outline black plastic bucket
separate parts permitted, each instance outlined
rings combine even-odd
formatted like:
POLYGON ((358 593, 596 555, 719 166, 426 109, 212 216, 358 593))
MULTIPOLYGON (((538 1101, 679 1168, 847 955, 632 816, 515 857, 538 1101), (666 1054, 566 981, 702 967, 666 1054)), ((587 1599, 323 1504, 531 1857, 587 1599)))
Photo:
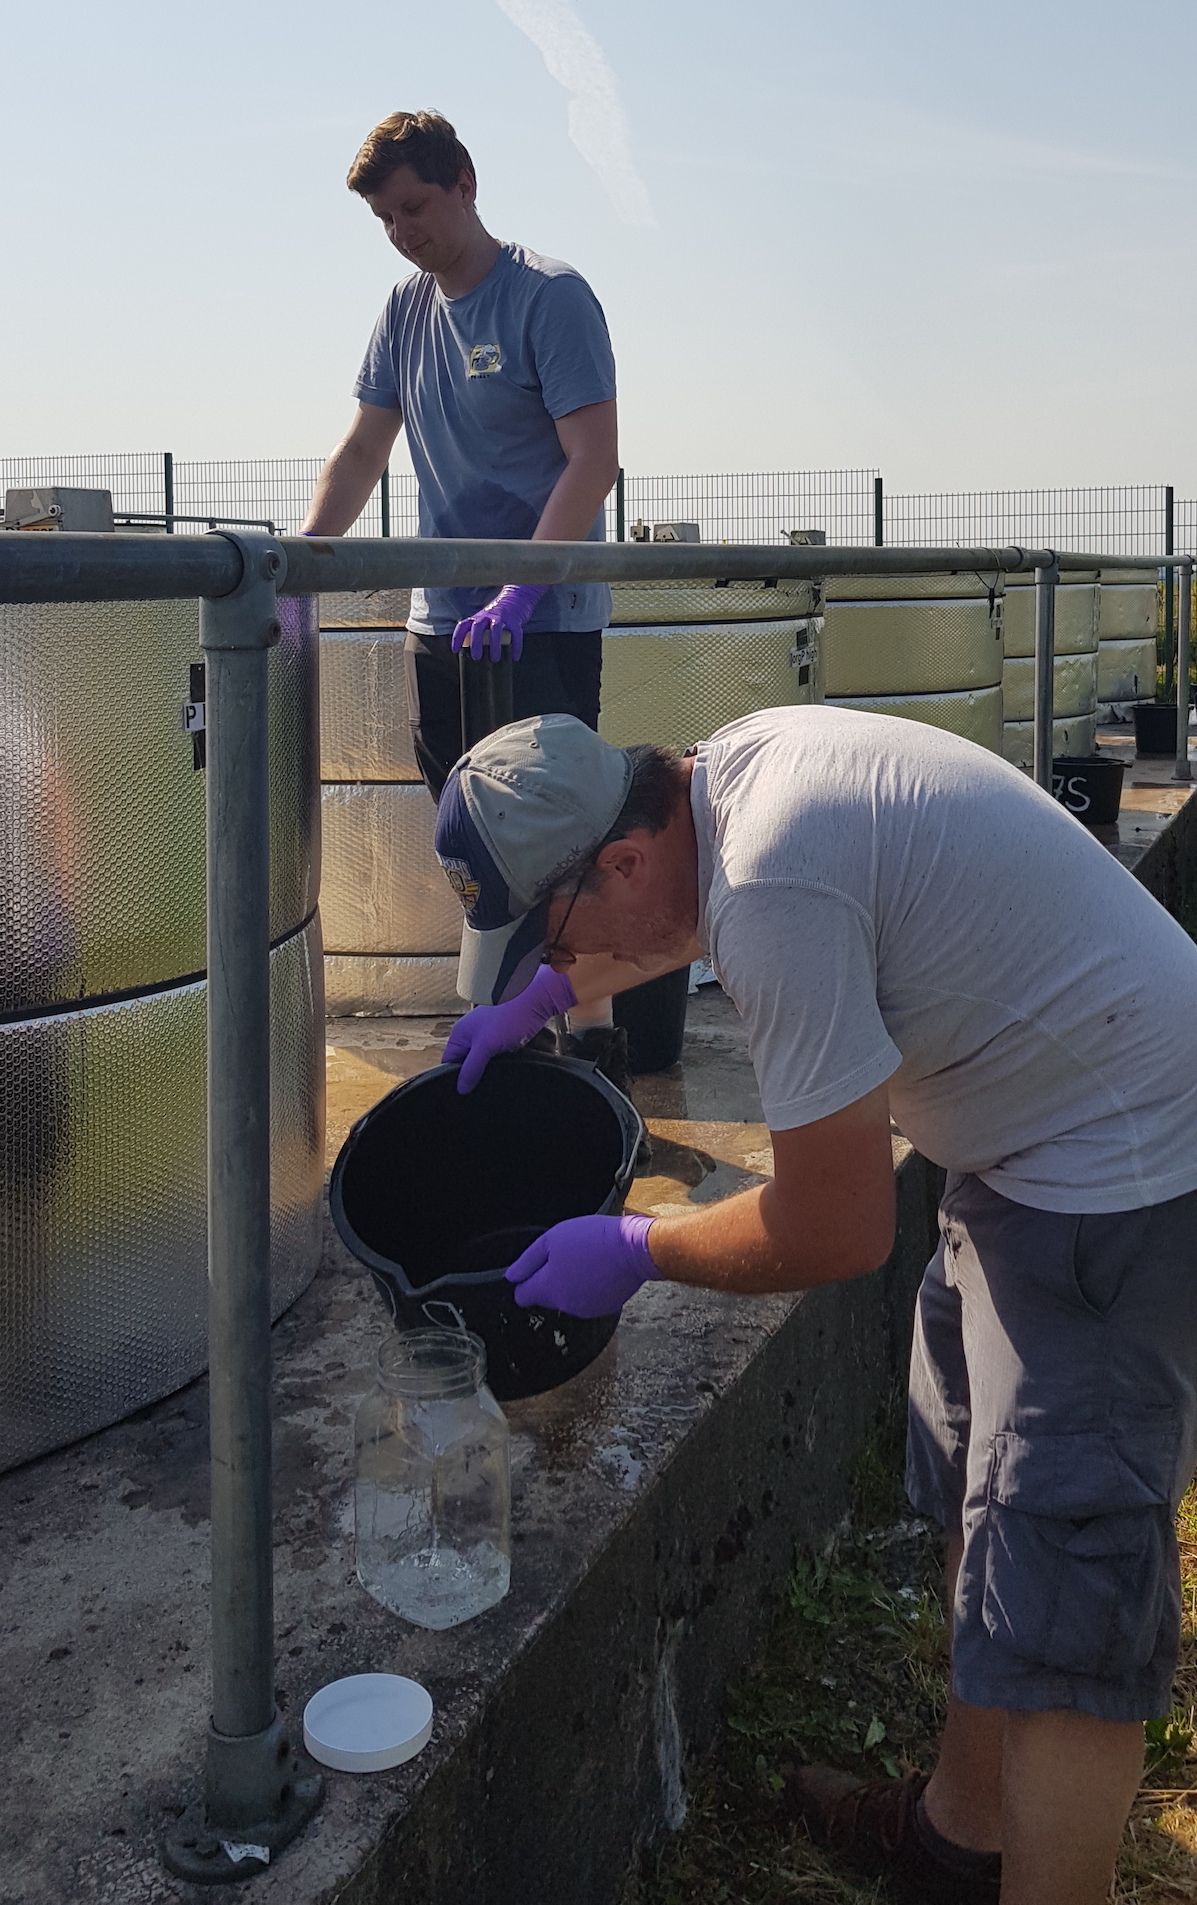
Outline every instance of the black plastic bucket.
POLYGON ((591 1363, 614 1334, 618 1315, 582 1320, 551 1310, 518 1308, 503 1272, 542 1231, 570 1216, 618 1213, 625 1198, 643 1125, 631 1103, 587 1062, 526 1052, 493 1059, 474 1092, 456 1093, 457 1067, 437 1067, 396 1088, 364 1115, 350 1133, 332 1170, 330 1200, 334 1224, 349 1250, 368 1267, 400 1328, 446 1327, 473 1330, 486 1344, 488 1383, 500 1401, 541 1393, 563 1382, 591 1363))
POLYGON ((1096 755, 1084 757, 1056 757, 1052 764, 1052 790, 1054 798, 1084 824, 1090 826, 1114 824, 1118 818, 1125 765, 1120 759, 1096 755))
POLYGON ((1143 755, 1175 755, 1177 748, 1177 707, 1175 703, 1144 702, 1135 704, 1133 710, 1136 752, 1143 755))
POLYGON ((688 965, 616 996, 613 1002, 614 1021, 627 1029, 629 1070, 634 1074, 663 1071, 680 1059, 683 1048, 690 970, 688 965))

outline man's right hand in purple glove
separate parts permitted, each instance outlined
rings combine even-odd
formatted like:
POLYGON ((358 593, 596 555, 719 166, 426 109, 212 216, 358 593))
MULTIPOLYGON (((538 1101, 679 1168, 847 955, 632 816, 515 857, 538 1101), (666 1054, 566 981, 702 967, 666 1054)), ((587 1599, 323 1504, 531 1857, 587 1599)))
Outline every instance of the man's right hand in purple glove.
POLYGON ((645 1282, 660 1277, 647 1240, 655 1219, 641 1215, 625 1214, 621 1216, 582 1216, 557 1223, 536 1240, 505 1273, 507 1282, 514 1286, 514 1301, 519 1308, 542 1306, 586 1319, 616 1313, 645 1282))
POLYGON ((464 1094, 475 1088, 490 1060, 498 1054, 521 1048, 555 1016, 576 1006, 577 1000, 569 975, 542 964, 530 984, 514 998, 497 1005, 478 1006, 464 1016, 453 1029, 442 1054, 443 1064, 460 1063, 457 1091, 464 1094))
POLYGON ((478 661, 488 657, 494 663, 501 659, 504 630, 510 635, 512 662, 518 662, 522 653, 525 626, 547 588, 540 585, 507 585, 479 612, 458 622, 451 637, 451 650, 455 654, 468 647, 472 660, 478 661))

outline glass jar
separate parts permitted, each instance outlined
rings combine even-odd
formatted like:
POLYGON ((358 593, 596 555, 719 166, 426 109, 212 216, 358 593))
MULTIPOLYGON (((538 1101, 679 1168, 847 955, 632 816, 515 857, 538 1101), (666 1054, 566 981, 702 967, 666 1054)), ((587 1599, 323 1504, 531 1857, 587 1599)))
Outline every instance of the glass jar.
POLYGON ((377 1383, 358 1407, 355 1440, 355 1551, 358 1580, 379 1603, 416 1625, 434 1630, 456 1626, 498 1602, 507 1591, 510 1575, 510 1465, 507 1421, 485 1382, 485 1350, 480 1338, 470 1332, 432 1328, 391 1335, 379 1351, 377 1383))

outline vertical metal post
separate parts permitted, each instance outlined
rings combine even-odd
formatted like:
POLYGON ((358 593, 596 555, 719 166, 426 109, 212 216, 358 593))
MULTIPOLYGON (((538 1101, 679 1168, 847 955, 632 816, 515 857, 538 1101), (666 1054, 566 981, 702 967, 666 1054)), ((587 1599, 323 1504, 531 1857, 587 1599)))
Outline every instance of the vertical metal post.
POLYGON ((1054 704, 1054 655, 1056 588, 1060 574, 1058 563, 1054 561, 1035 570, 1035 680, 1033 773, 1036 784, 1051 792, 1053 756, 1054 704))
POLYGON ((173 454, 167 450, 163 456, 163 482, 165 530, 169 534, 174 533, 175 524, 174 515, 175 508, 174 465, 173 454))
POLYGON ((884 545, 884 492, 882 476, 878 475, 874 479, 874 545, 880 547, 884 545))
POLYGON ((385 470, 381 476, 379 485, 381 518, 381 535, 385 538, 390 538, 391 532, 390 490, 389 470, 385 470))
POLYGON ((267 651, 280 635, 275 585, 286 572, 280 545, 264 535, 222 532, 243 555, 242 581, 230 595, 200 602, 200 635, 206 663, 207 814, 208 1222, 211 1520, 212 1711, 205 1778, 205 1832, 181 1834, 164 1849, 169 1868, 185 1878, 244 1879, 248 1868, 226 1849, 231 1840, 277 1850, 300 1830, 320 1802, 321 1780, 301 1779, 274 1698, 270 1352, 270 1041, 267 651))
MULTIPOLYGON (((1174 598, 1175 582, 1173 569, 1170 565, 1165 568, 1164 585, 1164 624, 1165 690, 1166 696, 1170 696, 1173 688, 1175 646, 1174 641, 1174 598)), ((1168 484, 1165 488, 1164 551, 1168 555, 1174 554, 1174 487, 1168 484)))
POLYGON ((1188 756, 1188 726, 1190 689, 1193 562, 1187 561, 1179 566, 1180 598, 1175 672, 1177 707, 1176 759, 1173 774, 1173 780, 1188 782, 1192 780, 1192 771, 1188 756))
POLYGON ((616 483, 616 540, 621 543, 626 541, 626 485, 624 468, 619 466, 616 483))

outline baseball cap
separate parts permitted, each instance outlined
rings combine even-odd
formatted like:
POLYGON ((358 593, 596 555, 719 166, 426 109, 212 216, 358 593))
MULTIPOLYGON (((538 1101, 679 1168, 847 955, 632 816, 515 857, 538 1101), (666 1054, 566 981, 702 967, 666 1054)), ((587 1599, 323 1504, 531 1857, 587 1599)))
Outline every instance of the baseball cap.
POLYGON ((580 871, 615 824, 631 786, 634 766, 629 752, 606 743, 581 721, 561 713, 517 721, 486 737, 461 758, 449 776, 437 807, 435 853, 466 913, 457 990, 470 1002, 499 1002, 520 992, 531 980, 544 952, 551 894, 572 872, 580 871))

